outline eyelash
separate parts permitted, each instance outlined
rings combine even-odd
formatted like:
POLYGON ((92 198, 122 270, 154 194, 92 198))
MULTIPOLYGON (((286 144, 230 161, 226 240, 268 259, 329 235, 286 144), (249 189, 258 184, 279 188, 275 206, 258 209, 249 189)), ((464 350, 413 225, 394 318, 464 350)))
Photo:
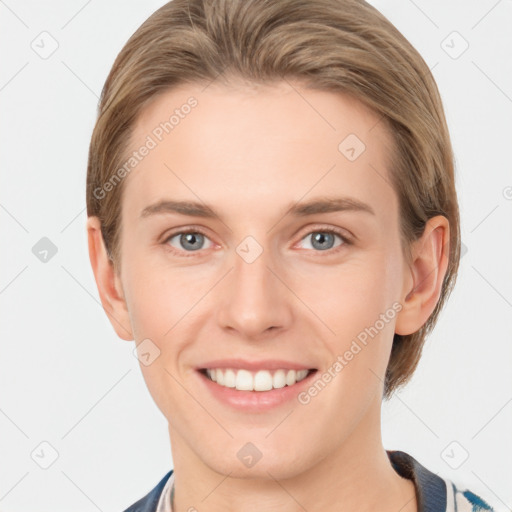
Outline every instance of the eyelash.
MULTIPOLYGON (((208 238, 208 235, 201 228, 190 227, 192 228, 185 228, 179 231, 174 232, 170 234, 164 239, 162 243, 168 251, 174 254, 185 257, 195 257, 197 253, 201 252, 201 251, 180 251, 172 247, 168 244, 169 240, 177 235, 190 233, 197 234, 195 233, 201 234, 208 238), (183 252, 186 254, 183 256, 183 252)), ((343 243, 338 247, 324 251, 312 251, 314 252, 334 254, 341 250, 345 247, 353 244, 352 240, 345 235, 343 231, 332 228, 320 228, 316 228, 311 230, 299 240, 302 240, 313 233, 328 233, 338 235, 341 239, 343 243)))

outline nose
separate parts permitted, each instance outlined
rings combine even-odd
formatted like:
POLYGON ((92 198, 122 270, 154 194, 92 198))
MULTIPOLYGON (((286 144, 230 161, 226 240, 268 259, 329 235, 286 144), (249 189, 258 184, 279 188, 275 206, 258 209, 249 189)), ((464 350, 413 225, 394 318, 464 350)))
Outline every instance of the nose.
POLYGON ((270 332, 276 332, 289 328, 292 318, 292 307, 291 302, 293 294, 286 285, 286 275, 269 251, 264 250, 254 260, 247 258, 242 249, 234 255, 232 269, 224 281, 218 300, 217 318, 221 328, 234 331, 238 337, 253 340, 263 339, 270 332))

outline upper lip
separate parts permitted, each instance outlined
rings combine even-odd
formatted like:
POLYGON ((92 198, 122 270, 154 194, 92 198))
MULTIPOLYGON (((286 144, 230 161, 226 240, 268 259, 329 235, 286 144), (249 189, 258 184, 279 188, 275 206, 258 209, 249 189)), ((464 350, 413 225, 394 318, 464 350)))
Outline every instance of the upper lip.
POLYGON ((307 370, 314 369, 312 366, 291 361, 281 360, 275 360, 249 361, 241 359, 232 358, 228 359, 219 359, 206 362, 196 367, 197 370, 208 369, 221 368, 244 369, 252 371, 263 370, 275 370, 280 369, 307 370))

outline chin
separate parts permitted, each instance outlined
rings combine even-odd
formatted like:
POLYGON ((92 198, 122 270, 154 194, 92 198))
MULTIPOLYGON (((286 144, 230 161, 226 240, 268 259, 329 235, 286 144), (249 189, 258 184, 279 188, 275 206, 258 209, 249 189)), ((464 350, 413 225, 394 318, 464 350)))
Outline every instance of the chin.
POLYGON ((295 449, 287 443, 285 447, 282 443, 280 447, 266 448, 263 438, 261 443, 247 441, 242 443, 236 442, 237 448, 227 447, 219 453, 209 453, 207 457, 201 457, 204 463, 213 471, 222 475, 228 475, 232 478, 246 479, 277 480, 292 478, 305 471, 309 467, 304 458, 304 452, 298 457, 299 448, 295 449))
POLYGON ((265 460, 263 456, 258 462, 251 467, 245 467, 239 460, 220 461, 209 468, 222 475, 229 475, 230 478, 235 478, 243 480, 251 480, 255 479, 262 480, 284 480, 295 477, 298 473, 302 472, 292 461, 284 460, 273 461, 265 460))

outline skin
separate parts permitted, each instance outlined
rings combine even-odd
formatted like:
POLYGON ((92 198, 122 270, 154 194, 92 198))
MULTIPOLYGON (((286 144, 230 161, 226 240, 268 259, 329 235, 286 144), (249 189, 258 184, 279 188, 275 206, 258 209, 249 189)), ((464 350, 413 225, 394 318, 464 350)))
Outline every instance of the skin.
POLYGON ((445 216, 430 218, 422 237, 412 247, 414 260, 407 265, 400 246, 398 202, 386 168, 392 139, 378 116, 358 101, 343 94, 306 89, 285 81, 259 88, 240 85, 180 86, 155 98, 138 119, 131 141, 136 150, 154 129, 193 94, 199 105, 126 176, 122 210, 122 269, 116 274, 106 255, 97 218, 91 216, 87 222, 90 258, 102 304, 119 338, 140 342, 148 337, 160 349, 160 356, 141 370, 154 401, 168 420, 175 474, 175 510, 254 511, 418 511, 413 483, 394 472, 382 443, 380 418, 383 384, 394 333, 409 334, 418 330, 430 316, 439 298, 447 264, 449 225, 445 216), (194 367, 202 361, 228 357, 293 360, 326 371, 364 328, 371 325, 397 301, 403 308, 306 406, 295 401, 261 414, 241 413, 206 394, 194 367), (354 211, 323 213, 304 218, 283 214, 290 204, 327 196, 350 196, 371 205, 376 215, 354 211), (222 221, 169 213, 139 219, 141 210, 163 198, 206 202, 221 214, 222 221), (349 133, 357 134, 367 147, 355 161, 349 161, 337 148, 349 133), (324 249, 313 246, 313 234, 335 227, 352 236, 353 244, 345 245, 337 235, 324 249), (250 265, 235 250, 249 234, 264 250, 250 265), (197 252, 180 243, 179 228, 202 227, 207 237, 196 242, 197 252), (244 467, 236 453, 249 441, 263 454, 252 468, 244 467))

